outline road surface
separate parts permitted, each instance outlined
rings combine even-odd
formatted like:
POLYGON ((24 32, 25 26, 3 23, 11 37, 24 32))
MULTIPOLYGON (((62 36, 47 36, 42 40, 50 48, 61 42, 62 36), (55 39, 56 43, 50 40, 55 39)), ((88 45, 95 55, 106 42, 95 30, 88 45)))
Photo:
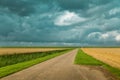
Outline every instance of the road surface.
POLYGON ((74 59, 76 55, 77 51, 77 49, 62 55, 49 60, 44 62, 31 67, 16 73, 3 78, 0 80, 108 80, 108 78, 106 78, 102 71, 101 71, 97 69, 91 69, 90 67, 75 65, 74 63, 74 59))

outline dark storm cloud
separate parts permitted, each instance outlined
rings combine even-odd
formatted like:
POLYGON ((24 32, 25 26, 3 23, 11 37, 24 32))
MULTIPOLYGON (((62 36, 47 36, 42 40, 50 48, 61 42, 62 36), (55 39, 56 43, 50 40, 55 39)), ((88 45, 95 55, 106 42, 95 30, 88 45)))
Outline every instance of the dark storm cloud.
POLYGON ((51 43, 50 45, 77 45, 75 46, 82 45, 120 45, 120 5, 120 1, 118 0, 0 0, 0 44, 3 45, 7 44, 7 42, 8 42, 10 46, 13 42, 15 46, 16 45, 20 44, 21 45, 25 44, 30 43, 33 45, 37 43, 45 43, 43 44, 51 43))
POLYGON ((96 1, 90 0, 73 0, 75 1, 71 0, 35 0, 37 1, 31 0, 0 0, 0 6, 3 7, 7 8, 12 12, 22 16, 26 16, 30 14, 35 12, 35 8, 34 5, 40 5, 45 4, 49 5, 50 8, 51 6, 54 7, 54 6, 51 5, 54 3, 59 4, 57 5, 63 9, 74 10, 82 9, 80 10, 88 9, 90 5, 91 4, 95 5, 99 5, 103 3, 105 4, 111 1, 107 0, 94 0, 96 1))
POLYGON ((34 9, 32 4, 30 4, 32 3, 25 0, 0 0, 0 6, 6 8, 7 8, 12 12, 17 14, 21 16, 25 16, 30 14, 34 12, 34 9))

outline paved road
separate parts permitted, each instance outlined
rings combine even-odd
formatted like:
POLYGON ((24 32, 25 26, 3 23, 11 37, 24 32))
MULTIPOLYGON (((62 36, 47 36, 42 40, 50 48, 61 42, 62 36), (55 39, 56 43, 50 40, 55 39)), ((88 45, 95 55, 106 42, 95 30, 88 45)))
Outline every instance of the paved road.
POLYGON ((91 69, 88 67, 76 65, 73 64, 75 56, 77 52, 77 48, 76 50, 74 50, 65 54, 52 59, 36 65, 29 68, 16 73, 1 79, 2 80, 107 80, 107 79, 101 71, 95 69, 91 69))

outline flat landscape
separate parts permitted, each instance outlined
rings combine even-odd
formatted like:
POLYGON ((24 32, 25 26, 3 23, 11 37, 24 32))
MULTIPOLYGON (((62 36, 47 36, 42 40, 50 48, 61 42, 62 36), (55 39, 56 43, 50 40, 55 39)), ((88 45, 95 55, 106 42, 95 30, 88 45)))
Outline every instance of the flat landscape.
POLYGON ((120 80, 120 0, 0 0, 0 80, 120 80))
POLYGON ((17 54, 15 53, 19 54, 22 53, 26 53, 39 52, 44 52, 48 51, 61 50, 66 48, 0 48, 0 55, 9 54, 17 54))
POLYGON ((83 51, 89 55, 90 55, 99 60, 105 63, 111 65, 109 66, 115 67, 120 69, 120 48, 82 48, 83 51))
POLYGON ((120 54, 120 49, 118 48, 83 48, 79 49, 71 48, 2 48, 0 49, 9 53, 1 53, 0 58, 1 63, 0 64, 0 80, 119 80, 120 78, 119 74, 120 64, 120 58, 119 60, 120 54), (23 51, 25 52, 19 52, 19 50, 23 51), (107 66, 108 63, 111 66, 107 66), (9 51, 7 50, 11 50, 10 54, 9 51), (16 53, 18 54, 14 54, 14 52, 16 53), (116 69, 113 68, 115 67, 116 69))
POLYGON ((74 63, 74 59, 76 55, 78 50, 77 49, 72 51, 71 51, 65 54, 52 59, 36 65, 27 69, 24 70, 11 75, 1 79, 2 80, 108 80, 108 79, 104 74, 103 72, 97 69, 88 67, 87 66, 83 66, 75 65, 74 63))

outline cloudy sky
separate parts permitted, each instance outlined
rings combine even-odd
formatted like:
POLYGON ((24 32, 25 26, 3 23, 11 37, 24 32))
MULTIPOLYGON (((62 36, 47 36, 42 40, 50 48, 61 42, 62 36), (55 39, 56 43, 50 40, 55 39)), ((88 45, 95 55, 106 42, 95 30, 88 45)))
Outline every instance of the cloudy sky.
POLYGON ((47 45, 54 46, 83 46, 81 45, 90 46, 94 45, 99 46, 120 46, 120 0, 0 0, 0 46, 19 45, 32 45, 43 46, 47 45))

